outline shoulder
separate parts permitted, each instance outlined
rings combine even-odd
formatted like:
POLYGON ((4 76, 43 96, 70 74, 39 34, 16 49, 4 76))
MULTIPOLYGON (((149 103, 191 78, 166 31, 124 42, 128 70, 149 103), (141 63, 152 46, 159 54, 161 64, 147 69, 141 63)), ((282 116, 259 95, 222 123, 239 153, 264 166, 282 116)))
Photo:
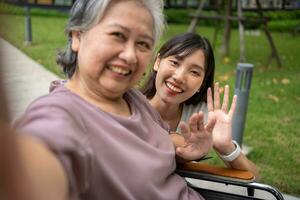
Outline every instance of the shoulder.
POLYGON ((46 95, 40 97, 33 101, 27 108, 20 118, 15 121, 15 127, 20 127, 30 125, 28 124, 39 126, 49 126, 49 124, 54 124, 55 122, 62 121, 66 122, 76 119, 80 121, 73 111, 79 109, 78 103, 74 99, 74 95, 72 95, 70 91, 63 87, 61 87, 46 95))
POLYGON ((133 88, 129 90, 128 90, 127 94, 131 96, 133 96, 137 97, 142 101, 147 100, 146 97, 137 89, 133 88))
POLYGON ((57 88, 48 94, 40 97, 31 102, 29 106, 27 107, 26 112, 33 109, 50 107, 52 108, 56 107, 60 107, 66 109, 70 108, 72 105, 74 101, 74 96, 69 90, 62 86, 62 87, 57 88))
POLYGON ((126 93, 130 98, 130 104, 139 110, 143 115, 147 115, 149 116, 155 121, 161 125, 164 129, 168 129, 168 127, 167 123, 163 121, 158 111, 153 108, 150 104, 149 101, 139 90, 135 89, 131 89, 126 93))
POLYGON ((127 94, 129 98, 128 98, 130 102, 129 103, 136 107, 140 109, 147 110, 149 112, 154 114, 154 115, 158 114, 159 115, 157 111, 151 106, 148 100, 139 90, 135 89, 131 89, 125 94, 127 94))

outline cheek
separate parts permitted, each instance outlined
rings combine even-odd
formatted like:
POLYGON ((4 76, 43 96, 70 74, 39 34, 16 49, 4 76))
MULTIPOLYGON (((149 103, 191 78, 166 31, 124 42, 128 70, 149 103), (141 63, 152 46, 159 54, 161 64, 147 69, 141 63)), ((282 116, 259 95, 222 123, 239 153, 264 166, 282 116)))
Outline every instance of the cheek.
POLYGON ((197 92, 202 85, 204 78, 205 77, 200 77, 202 78, 198 77, 200 78, 194 79, 192 82, 191 80, 189 84, 191 89, 192 87, 193 89, 194 90, 192 91, 197 92))
POLYGON ((101 72, 103 69, 104 68, 102 63, 101 60, 102 60, 101 55, 96 55, 89 51, 87 51, 79 55, 78 56, 78 68, 80 71, 85 73, 89 75, 88 76, 96 78, 101 72))
POLYGON ((158 76, 156 76, 155 83, 155 87, 158 92, 160 88, 160 77, 158 76))
POLYGON ((139 71, 143 73, 145 72, 148 66, 150 66, 150 62, 152 57, 152 54, 140 54, 139 56, 138 54, 139 66, 139 71))
POLYGON ((199 81, 199 89, 202 85, 204 80, 204 76, 203 75, 199 81))
POLYGON ((166 72, 164 71, 162 67, 160 67, 157 72, 155 82, 156 88, 158 91, 161 86, 162 88, 162 84, 163 85, 165 81, 167 76, 166 77, 166 72))
POLYGON ((157 72, 157 77, 164 78, 164 79, 169 78, 173 76, 175 72, 174 72, 173 68, 172 68, 168 65, 161 64, 158 69, 157 72))

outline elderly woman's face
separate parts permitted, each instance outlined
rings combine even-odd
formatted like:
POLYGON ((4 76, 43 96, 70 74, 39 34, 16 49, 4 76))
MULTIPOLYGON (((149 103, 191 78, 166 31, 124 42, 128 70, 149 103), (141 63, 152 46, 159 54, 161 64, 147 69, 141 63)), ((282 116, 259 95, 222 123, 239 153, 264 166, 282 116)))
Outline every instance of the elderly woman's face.
POLYGON ((104 16, 98 24, 86 32, 82 33, 77 32, 73 32, 72 39, 72 49, 78 53, 78 68, 76 74, 73 78, 79 80, 85 84, 90 92, 109 98, 118 98, 122 96, 125 91, 134 86, 144 72, 152 56, 152 52, 154 43, 153 26, 153 21, 150 13, 139 1, 118 1, 107 10, 104 16))

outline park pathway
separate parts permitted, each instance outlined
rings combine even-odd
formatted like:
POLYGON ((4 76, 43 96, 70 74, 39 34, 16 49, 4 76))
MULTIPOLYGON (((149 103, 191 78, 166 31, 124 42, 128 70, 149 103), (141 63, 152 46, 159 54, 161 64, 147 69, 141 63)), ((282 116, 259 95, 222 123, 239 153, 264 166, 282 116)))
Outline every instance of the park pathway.
POLYGON ((31 101, 40 96, 48 93, 49 84, 52 80, 56 80, 59 78, 57 76, 47 70, 39 64, 10 44, 1 38, 0 39, 1 71, 8 98, 8 99, 12 121, 19 117, 31 101))

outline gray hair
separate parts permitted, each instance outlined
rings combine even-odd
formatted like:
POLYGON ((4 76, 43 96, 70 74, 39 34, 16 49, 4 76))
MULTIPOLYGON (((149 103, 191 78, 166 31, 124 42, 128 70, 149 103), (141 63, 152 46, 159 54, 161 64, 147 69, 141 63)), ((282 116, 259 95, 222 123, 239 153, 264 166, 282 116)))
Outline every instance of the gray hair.
MULTIPOLYGON (((57 57, 57 63, 63 67, 63 71, 68 78, 71 78, 74 73, 76 69, 77 61, 77 52, 73 51, 71 46, 72 40, 72 31, 79 31, 83 32, 87 31, 96 25, 101 19, 105 13, 110 4, 120 0, 77 0, 73 5, 71 9, 69 19, 65 31, 68 37, 68 42, 66 48, 63 50, 58 52, 57 57)), ((163 0, 135 0, 141 2, 150 12, 153 18, 154 26, 153 32, 154 38, 154 42, 157 43, 162 33, 164 25, 163 6, 163 0)))

